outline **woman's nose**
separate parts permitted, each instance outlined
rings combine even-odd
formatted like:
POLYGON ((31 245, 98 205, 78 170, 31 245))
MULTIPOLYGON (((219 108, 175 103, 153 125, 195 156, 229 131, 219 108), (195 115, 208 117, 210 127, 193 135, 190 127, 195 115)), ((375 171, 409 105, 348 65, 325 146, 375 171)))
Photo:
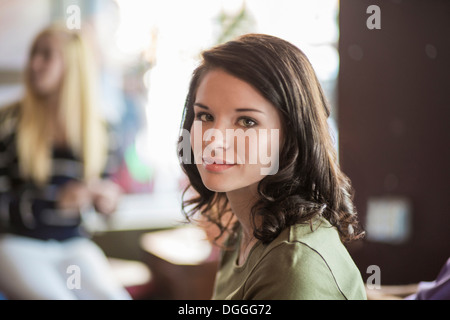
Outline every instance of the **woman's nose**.
POLYGON ((231 132, 229 131, 233 129, 230 129, 225 126, 218 123, 212 128, 210 128, 204 132, 204 140, 210 149, 221 149, 225 150, 229 149, 231 145, 231 141, 227 137, 227 135, 231 132))

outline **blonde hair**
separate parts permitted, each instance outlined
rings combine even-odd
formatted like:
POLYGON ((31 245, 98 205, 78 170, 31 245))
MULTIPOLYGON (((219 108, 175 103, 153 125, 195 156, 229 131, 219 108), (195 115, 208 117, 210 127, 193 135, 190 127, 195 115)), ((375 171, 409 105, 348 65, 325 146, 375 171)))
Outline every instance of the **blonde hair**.
MULTIPOLYGON (((97 100, 96 75, 92 58, 92 54, 89 50, 85 41, 80 34, 58 26, 51 26, 39 33, 34 42, 32 48, 42 36, 58 36, 62 41, 62 50, 65 69, 59 99, 59 121, 65 131, 66 140, 69 147, 83 162, 83 178, 88 181, 99 177, 105 165, 107 153, 107 138, 106 129, 97 110, 97 100)), ((47 123, 51 109, 46 107, 41 98, 34 93, 30 86, 28 74, 25 83, 25 94, 21 106, 17 137, 17 147, 20 173, 24 178, 28 178, 39 185, 46 183, 51 175, 52 161, 52 133, 47 123)))

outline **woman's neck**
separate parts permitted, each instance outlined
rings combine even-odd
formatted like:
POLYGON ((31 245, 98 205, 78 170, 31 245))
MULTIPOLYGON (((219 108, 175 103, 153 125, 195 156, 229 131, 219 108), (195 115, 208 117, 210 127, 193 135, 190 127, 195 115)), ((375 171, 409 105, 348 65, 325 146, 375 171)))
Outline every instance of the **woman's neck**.
POLYGON ((57 92, 53 92, 43 95, 38 95, 39 99, 41 102, 49 111, 56 112, 59 110, 59 93, 57 92))
POLYGON ((231 209, 242 227, 242 237, 240 251, 238 260, 238 264, 243 264, 247 258, 250 251, 253 246, 258 240, 254 237, 254 229, 260 225, 260 219, 256 216, 254 222, 252 215, 251 210, 257 200, 257 184, 243 188, 226 193, 231 209))
POLYGON ((253 233, 254 226, 252 222, 251 209, 256 202, 256 192, 253 191, 251 186, 237 190, 234 190, 226 193, 231 209, 241 225, 243 230, 243 235, 245 238, 252 237, 253 233))

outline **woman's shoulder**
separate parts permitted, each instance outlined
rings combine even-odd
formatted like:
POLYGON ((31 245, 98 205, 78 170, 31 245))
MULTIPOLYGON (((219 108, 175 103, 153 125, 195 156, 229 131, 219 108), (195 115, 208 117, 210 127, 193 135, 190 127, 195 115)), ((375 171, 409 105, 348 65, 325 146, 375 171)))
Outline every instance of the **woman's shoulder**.
POLYGON ((0 119, 2 119, 8 117, 17 117, 20 107, 21 103, 18 101, 5 105, 0 105, 0 119))
POLYGON ((325 218, 319 218, 314 221, 295 224, 283 230, 275 240, 268 245, 270 247, 276 247, 282 244, 296 244, 300 243, 312 249, 320 251, 320 249, 329 247, 334 245, 338 246, 342 246, 337 229, 330 224, 325 218))
POLYGON ((353 260, 345 247, 340 240, 337 230, 326 220, 318 220, 311 224, 296 224, 286 229, 273 241, 265 247, 265 252, 263 260, 283 262, 277 264, 286 269, 282 271, 285 275, 290 275, 290 282, 294 283, 297 282, 299 287, 319 287, 336 290, 336 293, 340 292, 342 296, 348 299, 354 298, 361 299, 365 299, 363 282, 359 271, 353 260))
POLYGON ((343 243, 341 241, 337 229, 333 226, 325 219, 319 219, 311 223, 303 223, 293 225, 287 228, 271 243, 266 246, 266 253, 272 252, 272 255, 275 255, 287 253, 294 256, 303 263, 311 259, 322 261, 333 271, 337 272, 341 269, 346 269, 349 267, 357 269, 351 257, 343 243))
POLYGON ((0 138, 2 138, 14 132, 16 128, 17 124, 20 106, 20 102, 16 102, 5 106, 0 107, 0 138))

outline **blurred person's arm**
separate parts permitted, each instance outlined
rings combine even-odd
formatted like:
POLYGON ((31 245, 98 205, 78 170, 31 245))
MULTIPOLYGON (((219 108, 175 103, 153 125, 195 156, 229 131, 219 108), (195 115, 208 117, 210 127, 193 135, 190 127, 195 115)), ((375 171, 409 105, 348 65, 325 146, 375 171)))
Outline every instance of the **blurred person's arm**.
POLYGON ((417 292, 418 284, 408 284, 406 285, 383 285, 378 288, 370 288, 366 285, 366 292, 368 300, 402 300, 406 297, 417 292))
POLYGON ((123 191, 119 184, 115 182, 113 178, 118 170, 121 159, 121 153, 117 133, 110 127, 107 128, 108 136, 108 153, 107 162, 99 180, 89 182, 88 187, 91 193, 93 206, 97 212, 107 215, 114 213, 118 206, 123 191))
POLYGON ((91 194, 93 199, 93 204, 96 211, 102 214, 111 214, 116 211, 122 192, 120 186, 111 180, 107 179, 103 179, 94 182, 89 185, 89 189, 91 190, 91 194))

